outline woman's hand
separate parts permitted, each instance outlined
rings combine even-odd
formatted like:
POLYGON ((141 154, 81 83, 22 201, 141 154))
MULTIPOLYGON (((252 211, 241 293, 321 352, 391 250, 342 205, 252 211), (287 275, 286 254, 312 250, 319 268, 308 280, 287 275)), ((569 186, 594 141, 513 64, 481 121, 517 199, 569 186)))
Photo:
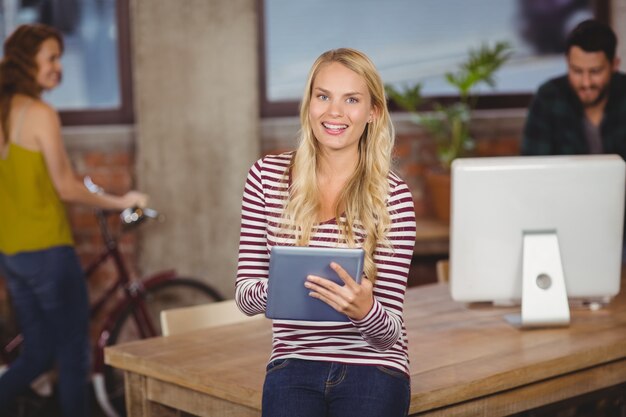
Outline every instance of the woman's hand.
POLYGON ((130 191, 121 197, 122 201, 123 208, 136 207, 145 208, 147 205, 149 199, 148 195, 137 191, 130 191))
POLYGON ((342 313, 354 320, 361 320, 368 314, 373 305, 373 286, 371 282, 364 277, 359 285, 338 263, 331 262, 330 266, 345 284, 342 286, 328 279, 312 275, 308 275, 305 287, 311 290, 310 296, 321 300, 332 307, 337 311, 342 313))

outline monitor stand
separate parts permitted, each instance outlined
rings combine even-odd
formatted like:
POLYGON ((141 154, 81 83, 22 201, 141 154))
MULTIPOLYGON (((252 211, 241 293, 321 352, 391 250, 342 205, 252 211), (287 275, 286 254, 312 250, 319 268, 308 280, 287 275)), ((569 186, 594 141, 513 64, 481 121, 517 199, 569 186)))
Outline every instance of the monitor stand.
POLYGON ((521 315, 507 315, 506 319, 512 324, 523 328, 568 326, 570 322, 570 313, 558 240, 556 231, 524 231, 523 236, 522 292, 521 309, 521 315))

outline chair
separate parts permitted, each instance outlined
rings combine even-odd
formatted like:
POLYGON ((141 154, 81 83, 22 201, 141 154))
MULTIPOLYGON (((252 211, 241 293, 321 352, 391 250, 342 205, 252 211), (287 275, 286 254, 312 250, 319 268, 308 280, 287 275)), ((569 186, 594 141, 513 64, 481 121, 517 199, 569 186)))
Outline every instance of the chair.
POLYGON ((439 260, 436 264, 436 270, 437 278, 438 282, 442 283, 450 281, 449 280, 449 261, 447 260, 439 260))
POLYGON ((176 308, 161 311, 160 316, 161 327, 163 336, 167 336, 203 328, 235 323, 239 322, 264 318, 264 315, 248 316, 241 312, 237 306, 234 299, 224 301, 193 306, 176 308))

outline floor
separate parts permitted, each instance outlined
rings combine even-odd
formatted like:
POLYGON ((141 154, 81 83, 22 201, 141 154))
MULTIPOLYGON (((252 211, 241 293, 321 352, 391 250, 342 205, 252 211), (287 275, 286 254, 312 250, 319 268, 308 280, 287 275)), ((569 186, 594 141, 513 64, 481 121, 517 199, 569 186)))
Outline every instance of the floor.
MULTIPOLYGON (((564 401, 512 416, 513 417, 626 417, 626 383, 621 385, 609 388, 564 401)), ((54 398, 43 399, 31 396, 22 398, 22 406, 30 408, 27 413, 21 413, 17 411, 7 417, 61 417, 54 398)), ((93 399, 93 409, 91 417, 105 417, 93 399)))
MULTIPOLYGON (((7 417, 61 417, 61 415, 56 396, 46 397, 40 397, 31 392, 20 397, 17 402, 14 409, 10 410, 6 416, 7 417)), ((91 398, 91 415, 88 417, 106 417, 99 407, 95 399, 96 398, 91 398)))

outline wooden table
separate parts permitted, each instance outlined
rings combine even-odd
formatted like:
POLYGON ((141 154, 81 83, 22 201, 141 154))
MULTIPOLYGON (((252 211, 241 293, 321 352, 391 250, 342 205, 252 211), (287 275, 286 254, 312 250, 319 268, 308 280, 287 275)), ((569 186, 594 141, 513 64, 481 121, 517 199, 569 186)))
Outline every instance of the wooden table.
MULTIPOLYGON (((608 308, 601 311, 573 310, 571 327, 558 329, 518 330, 505 322, 502 315, 516 310, 511 308, 494 308, 490 306, 471 306, 451 301, 445 283, 408 289, 405 316, 409 333, 412 386, 411 416, 432 416, 509 415, 626 382, 626 290, 619 295, 608 308)), ((201 416, 239 417, 260 416, 261 392, 265 367, 271 345, 271 327, 268 321, 260 320, 106 348, 106 363, 125 370, 128 407, 132 416, 176 415, 167 406, 201 416)))

